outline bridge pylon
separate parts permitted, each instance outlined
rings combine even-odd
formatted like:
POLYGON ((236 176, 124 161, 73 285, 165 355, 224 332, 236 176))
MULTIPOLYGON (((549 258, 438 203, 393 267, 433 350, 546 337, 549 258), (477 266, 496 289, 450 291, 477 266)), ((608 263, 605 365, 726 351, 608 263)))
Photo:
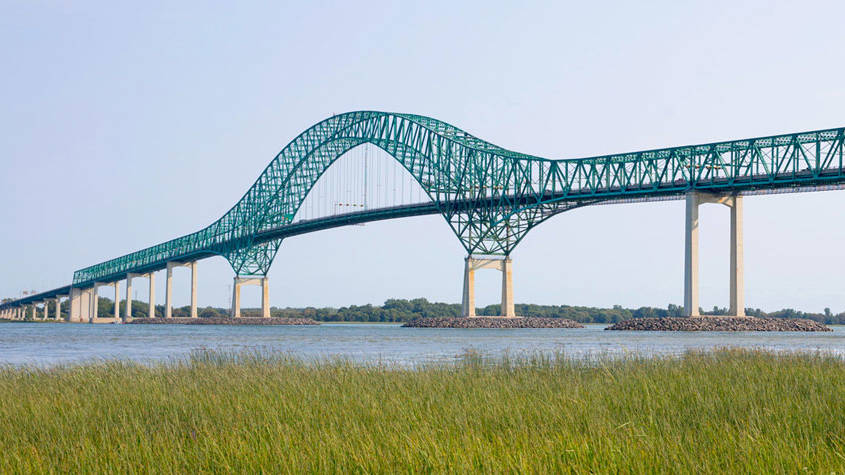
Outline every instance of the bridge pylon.
POLYGON ((508 256, 486 256, 474 257, 470 255, 465 258, 464 282, 463 286, 462 309, 463 316, 471 318, 476 317, 475 298, 475 287, 474 276, 475 270, 486 268, 490 268, 502 271, 501 317, 515 317, 513 294, 512 275, 512 259, 508 256))
POLYGON ((269 280, 266 275, 259 277, 242 277, 234 276, 233 290, 232 305, 230 314, 232 318, 241 318, 240 295, 241 285, 260 285, 262 288, 262 318, 270 318, 269 293, 269 280))
POLYGON ((183 262, 172 261, 166 264, 166 281, 165 318, 172 318, 173 294, 172 287, 173 269, 176 267, 186 267, 190 269, 191 273, 191 295, 190 318, 198 318, 197 303, 197 261, 183 262))
POLYGON ((699 245, 698 233, 699 221, 698 208, 701 204, 710 203, 721 204, 727 206, 731 209, 730 234, 730 265, 729 272, 730 298, 729 315, 745 317, 744 299, 743 268, 743 197, 739 194, 714 194, 697 191, 690 191, 686 195, 685 241, 684 309, 686 317, 700 317, 699 306, 699 245))

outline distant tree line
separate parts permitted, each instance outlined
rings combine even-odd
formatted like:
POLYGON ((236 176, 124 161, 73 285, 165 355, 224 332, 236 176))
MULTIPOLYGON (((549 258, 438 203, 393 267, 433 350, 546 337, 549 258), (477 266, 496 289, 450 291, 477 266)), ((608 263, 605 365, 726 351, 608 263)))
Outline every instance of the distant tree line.
MULTIPOLYGON (((408 299, 388 299, 382 306, 366 305, 355 305, 340 307, 271 308, 271 317, 308 318, 320 321, 333 322, 403 322, 420 317, 456 317, 461 315, 461 305, 436 302, 429 302, 426 298, 408 299)), ((679 317, 684 315, 682 306, 670 304, 665 308, 645 307, 630 309, 618 305, 608 308, 560 305, 515 304, 516 315, 552 318, 565 318, 584 323, 613 323, 634 318, 665 317, 679 317)), ((746 315, 767 318, 804 318, 827 324, 845 324, 845 312, 835 314, 827 307, 823 313, 803 312, 789 308, 767 313, 759 309, 746 308, 746 315)), ((229 316, 229 309, 216 307, 202 307, 197 310, 199 318, 216 318, 229 316)), ((114 304, 111 299, 100 297, 98 304, 98 317, 111 317, 114 313, 114 304)), ((144 318, 148 316, 148 303, 132 301, 132 313, 134 318, 144 318)), ((500 315, 500 305, 495 304, 476 309, 477 315, 482 316, 500 315)), ((173 317, 190 317, 190 306, 173 307, 173 317)), ((728 308, 713 307, 710 311, 700 310, 703 315, 728 315, 728 308)), ((241 311, 242 316, 260 316, 260 309, 246 308, 241 311)), ((65 300, 61 306, 62 318, 67 317, 69 310, 69 301, 65 300)), ((155 311, 157 317, 164 316, 164 305, 157 305, 155 311)), ((121 315, 125 315, 125 301, 120 301, 121 315)), ((49 311, 50 319, 55 314, 51 304, 49 311)))

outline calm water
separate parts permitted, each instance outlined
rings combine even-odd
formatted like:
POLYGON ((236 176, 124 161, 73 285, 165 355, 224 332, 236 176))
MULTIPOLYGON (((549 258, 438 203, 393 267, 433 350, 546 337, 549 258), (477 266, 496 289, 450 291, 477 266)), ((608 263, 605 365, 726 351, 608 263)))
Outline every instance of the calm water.
POLYGON ((26 364, 49 365, 99 359, 125 359, 147 362, 184 358, 195 350, 208 349, 228 351, 256 350, 277 352, 307 359, 315 359, 339 356, 357 361, 408 364, 424 362, 450 361, 469 350, 489 356, 562 352, 576 357, 595 356, 599 354, 622 355, 633 353, 649 355, 677 354, 687 350, 730 346, 768 349, 778 351, 820 351, 845 356, 845 326, 835 326, 833 332, 822 333, 614 332, 602 330, 606 325, 591 325, 584 329, 434 329, 402 328, 398 325, 364 324, 325 324, 317 326, 227 326, 50 324, 46 323, 0 323, 0 364, 26 364))

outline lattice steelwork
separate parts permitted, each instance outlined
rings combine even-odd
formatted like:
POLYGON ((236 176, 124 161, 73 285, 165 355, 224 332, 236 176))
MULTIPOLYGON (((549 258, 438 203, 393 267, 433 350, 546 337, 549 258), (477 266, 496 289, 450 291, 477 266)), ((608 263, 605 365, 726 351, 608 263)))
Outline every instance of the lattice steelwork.
POLYGON ((214 255, 226 256, 238 276, 266 275, 284 237, 336 226, 406 216, 441 213, 470 255, 508 255, 529 230, 554 214, 579 206, 630 199, 665 199, 695 189, 717 192, 751 193, 764 189, 826 186, 843 182, 843 128, 579 159, 552 160, 505 150, 436 119, 416 115, 363 111, 336 115, 313 126, 291 141, 272 161, 239 202, 212 225, 197 232, 74 272, 73 285, 79 287, 122 279, 128 273, 163 269, 168 261, 186 261, 214 255), (302 203, 323 173, 342 155, 361 144, 370 144, 387 152, 405 168, 430 198, 430 202, 381 207, 294 221, 302 203))

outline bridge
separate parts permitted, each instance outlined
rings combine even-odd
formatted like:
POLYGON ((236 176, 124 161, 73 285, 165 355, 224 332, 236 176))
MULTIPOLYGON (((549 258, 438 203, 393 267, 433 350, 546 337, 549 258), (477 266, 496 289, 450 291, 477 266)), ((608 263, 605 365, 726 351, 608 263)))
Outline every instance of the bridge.
POLYGON ((845 128, 839 128, 574 159, 549 159, 511 151, 485 141, 443 121, 418 115, 370 111, 337 114, 305 130, 279 152, 240 200, 218 220, 196 232, 75 271, 69 285, 0 304, 0 317, 11 319, 36 318, 49 318, 49 302, 54 304, 53 318, 59 319, 62 299, 70 299, 69 322, 99 322, 97 299, 99 287, 113 286, 116 303, 120 302, 120 283, 126 280, 125 312, 116 304, 113 319, 131 319, 133 279, 148 278, 150 317, 155 315, 155 272, 166 270, 165 319, 172 316, 172 270, 183 265, 191 269, 191 316, 197 318, 197 261, 218 255, 228 260, 234 272, 232 317, 240 317, 240 286, 255 284, 262 286, 262 316, 269 317, 268 272, 284 239, 330 228, 412 216, 441 214, 466 252, 462 303, 465 317, 475 316, 474 271, 486 267, 502 271, 502 315, 514 316, 511 253, 529 231, 554 215, 583 206, 679 199, 686 199, 684 305, 687 316, 698 316, 698 207, 706 203, 722 204, 731 208, 730 314, 744 316, 742 212, 743 196, 771 193, 802 192, 845 188, 843 169, 843 143, 845 128), (393 160, 393 177, 400 168, 404 179, 414 183, 417 194, 403 192, 397 198, 395 178, 393 198, 388 191, 389 171, 376 167, 367 155, 356 163, 340 160, 366 147, 386 152, 393 160), (350 200, 349 187, 357 187, 358 191, 350 200))

